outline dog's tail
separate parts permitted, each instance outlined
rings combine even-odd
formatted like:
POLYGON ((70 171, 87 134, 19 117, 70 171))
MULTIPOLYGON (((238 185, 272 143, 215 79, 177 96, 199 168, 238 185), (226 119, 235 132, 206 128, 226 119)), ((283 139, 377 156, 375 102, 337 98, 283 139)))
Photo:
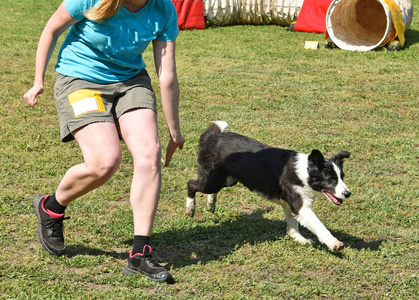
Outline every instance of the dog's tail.
POLYGON ((214 134, 219 133, 225 132, 228 126, 228 123, 224 121, 211 121, 208 127, 202 135, 201 134, 200 140, 200 144, 204 143, 208 138, 210 136, 214 134))
MULTIPOLYGON (((228 126, 228 123, 224 121, 213 121, 210 123, 210 127, 212 127, 214 124, 217 128, 218 126, 218 132, 225 132, 228 126)), ((215 129, 216 131, 216 128, 215 129)))

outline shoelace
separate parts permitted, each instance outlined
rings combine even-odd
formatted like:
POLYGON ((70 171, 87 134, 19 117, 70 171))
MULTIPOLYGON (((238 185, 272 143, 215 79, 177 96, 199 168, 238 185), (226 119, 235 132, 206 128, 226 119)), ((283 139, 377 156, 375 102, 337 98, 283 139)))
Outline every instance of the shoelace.
POLYGON ((51 228, 52 230, 52 237, 63 237, 63 229, 62 231, 63 225, 63 221, 71 218, 69 217, 62 217, 59 219, 49 218, 43 221, 44 225, 48 228, 51 228))
POLYGON ((161 265, 153 258, 151 254, 147 254, 144 258, 148 265, 151 265, 153 267, 161 267, 161 265))

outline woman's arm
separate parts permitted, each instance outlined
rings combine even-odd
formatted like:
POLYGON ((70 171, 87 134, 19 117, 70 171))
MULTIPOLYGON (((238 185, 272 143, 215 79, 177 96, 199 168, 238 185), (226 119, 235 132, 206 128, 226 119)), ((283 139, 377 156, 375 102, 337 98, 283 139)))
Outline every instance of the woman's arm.
POLYGON ((164 113, 169 130, 171 138, 167 147, 165 166, 169 165, 172 155, 177 148, 182 149, 185 142, 185 140, 180 131, 179 108, 179 88, 176 69, 175 56, 175 41, 168 42, 164 42, 154 39, 153 44, 154 58, 157 75, 160 83, 161 99, 164 113))
POLYGON ((44 78, 46 69, 51 56, 54 50, 58 37, 72 25, 78 21, 71 17, 64 6, 64 2, 62 2, 60 6, 48 21, 41 35, 38 45, 36 56, 34 85, 24 96, 25 99, 30 106, 34 106, 37 102, 37 96, 43 93, 44 78))

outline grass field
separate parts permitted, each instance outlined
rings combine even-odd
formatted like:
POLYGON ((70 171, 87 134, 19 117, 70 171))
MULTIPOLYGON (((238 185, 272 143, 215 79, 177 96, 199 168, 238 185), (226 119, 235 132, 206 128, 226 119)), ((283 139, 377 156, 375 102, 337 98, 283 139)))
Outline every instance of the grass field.
MULTIPOLYGON (((419 299, 419 231, 418 115, 419 83, 419 21, 415 17, 407 33, 404 51, 390 52, 384 49, 361 53, 333 49, 303 50, 306 40, 323 40, 323 34, 294 33, 277 26, 236 26, 197 31, 182 31, 177 41, 177 61, 181 92, 180 110, 183 133, 187 141, 183 150, 175 153, 170 167, 164 168, 161 198, 152 239, 158 259, 170 269, 177 282, 173 285, 157 284, 139 276, 123 276, 121 271, 132 243, 132 223, 128 197, 131 174, 131 157, 123 145, 123 163, 113 178, 103 186, 72 203, 67 210, 66 232, 67 254, 54 258, 43 250, 37 239, 37 221, 30 205, 34 194, 53 192, 66 170, 82 160, 76 143, 61 144, 53 97, 55 53, 46 76, 46 91, 35 108, 28 108, 22 97, 33 81, 35 51, 39 36, 48 18, 59 4, 58 0, 44 1, 3 0, 0 41, 0 132, 1 148, 0 181, 0 299, 167 299, 213 298, 218 299, 419 299), (314 202, 314 211, 335 236, 347 245, 340 253, 330 253, 324 245, 307 246, 297 244, 287 236, 282 208, 251 193, 240 185, 221 191, 215 214, 207 212, 203 194, 197 197, 197 215, 191 220, 184 213, 187 181, 196 177, 196 154, 199 137, 210 120, 226 120, 230 125, 229 130, 250 136, 268 144, 307 153, 316 147, 330 157, 342 149, 353 153, 345 164, 346 182, 352 192, 351 198, 338 208, 323 198, 314 202)), ((144 56, 158 95, 150 48, 144 56)), ((162 146, 166 145, 168 136, 162 112, 159 116, 162 146)), ((309 231, 302 229, 304 235, 317 240, 309 231)))

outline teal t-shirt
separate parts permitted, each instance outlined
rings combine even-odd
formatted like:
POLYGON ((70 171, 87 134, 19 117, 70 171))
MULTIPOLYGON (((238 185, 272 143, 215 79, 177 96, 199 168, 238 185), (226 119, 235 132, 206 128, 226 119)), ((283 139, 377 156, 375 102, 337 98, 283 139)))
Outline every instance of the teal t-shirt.
POLYGON ((59 51, 57 63, 55 67, 57 72, 64 75, 75 77, 97 83, 111 83, 126 80, 134 76, 146 67, 142 54, 152 40, 157 39, 161 41, 174 41, 179 33, 176 10, 171 0, 149 0, 145 6, 137 13, 133 13, 121 7, 115 15, 100 22, 91 21, 84 17, 84 13, 101 0, 65 0, 65 7, 70 15, 80 21, 71 27, 59 51))

